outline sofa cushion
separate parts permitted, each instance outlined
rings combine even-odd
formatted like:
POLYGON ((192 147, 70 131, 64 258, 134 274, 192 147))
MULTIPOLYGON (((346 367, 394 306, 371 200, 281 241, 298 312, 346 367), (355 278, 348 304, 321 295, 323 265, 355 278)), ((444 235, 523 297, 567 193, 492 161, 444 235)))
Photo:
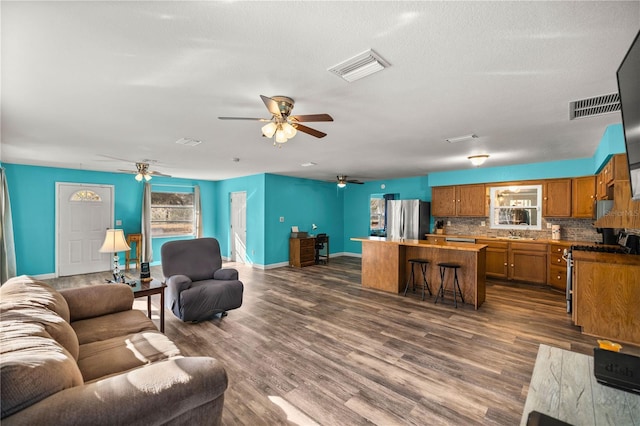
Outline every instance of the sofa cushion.
POLYGON ((0 328, 0 391, 2 395, 1 416, 3 418, 19 411, 62 390, 83 384, 83 379, 77 364, 69 352, 49 336, 39 324, 25 323, 21 327, 16 321, 6 326, 4 319, 0 328))
POLYGON ((76 333, 80 345, 103 340, 106 340, 114 337, 123 336, 144 331, 158 331, 153 323, 142 311, 136 310, 128 310, 98 317, 72 322, 71 325, 76 333))
MULTIPOLYGON (((30 324, 39 326, 45 332, 68 351, 75 360, 78 360, 79 350, 79 343, 75 332, 69 323, 65 321, 58 315, 51 310, 40 307, 25 307, 13 306, 13 309, 7 310, 4 303, 0 303, 2 307, 1 314, 2 325, 6 331, 11 333, 15 331, 19 334, 23 333, 25 328, 30 324)), ((37 328, 31 327, 31 334, 45 335, 42 333, 36 332, 37 328)))
POLYGON ((129 370, 140 366, 180 355, 179 348, 163 334, 157 331, 146 331, 140 333, 125 335, 81 345, 78 365, 85 381, 89 381, 109 375, 129 370))
POLYGON ((68 305, 65 298, 57 291, 52 287, 45 283, 34 279, 28 276, 24 275, 18 277, 14 277, 5 282, 0 288, 0 293, 3 309, 12 309, 15 305, 24 306, 40 306, 48 309, 56 313, 68 323, 70 320, 70 314, 68 305))
POLYGON ((67 302, 70 310, 70 322, 102 316, 118 312, 130 310, 132 307, 134 299, 133 292, 129 286, 125 284, 96 284, 89 286, 90 291, 87 291, 87 287, 79 287, 61 290, 60 292, 67 302))

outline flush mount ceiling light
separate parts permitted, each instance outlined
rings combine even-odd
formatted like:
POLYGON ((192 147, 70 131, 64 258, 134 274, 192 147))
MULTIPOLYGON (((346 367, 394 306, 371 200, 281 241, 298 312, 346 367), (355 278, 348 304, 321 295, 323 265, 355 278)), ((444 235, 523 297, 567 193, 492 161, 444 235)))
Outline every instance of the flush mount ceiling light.
POLYGON ((328 71, 335 74, 348 82, 352 82, 360 79, 372 74, 380 71, 391 65, 376 53, 370 49, 340 63, 328 69, 328 71))
POLYGON ((447 142, 452 143, 456 143, 470 141, 474 139, 478 138, 478 136, 474 134, 471 134, 467 135, 451 138, 446 139, 447 142))
POLYGON ((468 158, 474 166, 478 167, 484 163, 489 157, 489 155, 483 154, 484 155, 479 155, 469 156, 468 158))

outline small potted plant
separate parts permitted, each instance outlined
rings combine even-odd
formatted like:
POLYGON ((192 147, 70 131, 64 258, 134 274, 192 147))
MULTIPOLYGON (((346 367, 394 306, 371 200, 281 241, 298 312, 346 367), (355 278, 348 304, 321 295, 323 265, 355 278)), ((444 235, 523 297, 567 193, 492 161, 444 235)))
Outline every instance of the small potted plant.
POLYGON ((444 234, 444 222, 443 220, 439 220, 435 222, 435 233, 438 234, 444 234))

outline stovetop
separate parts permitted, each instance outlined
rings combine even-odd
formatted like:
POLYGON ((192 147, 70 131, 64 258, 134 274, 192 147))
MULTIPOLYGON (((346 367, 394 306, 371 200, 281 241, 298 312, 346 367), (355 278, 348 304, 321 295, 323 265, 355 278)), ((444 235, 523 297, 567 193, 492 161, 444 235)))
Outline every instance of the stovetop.
POLYGON ((571 245, 571 251, 587 251, 591 252, 610 253, 626 254, 630 252, 622 247, 615 247, 582 245, 571 245))

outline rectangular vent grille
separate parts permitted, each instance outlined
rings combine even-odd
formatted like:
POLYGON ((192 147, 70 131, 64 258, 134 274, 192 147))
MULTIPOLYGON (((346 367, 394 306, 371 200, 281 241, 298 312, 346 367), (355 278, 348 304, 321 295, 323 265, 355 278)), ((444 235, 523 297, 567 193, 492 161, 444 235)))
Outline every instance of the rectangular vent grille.
POLYGON ((612 94, 604 95, 596 97, 570 102, 570 120, 600 115, 620 111, 620 98, 618 93, 614 93, 612 94))
POLYGON ((368 50, 336 65, 327 70, 349 82, 355 81, 382 70, 391 65, 372 50, 368 50))

